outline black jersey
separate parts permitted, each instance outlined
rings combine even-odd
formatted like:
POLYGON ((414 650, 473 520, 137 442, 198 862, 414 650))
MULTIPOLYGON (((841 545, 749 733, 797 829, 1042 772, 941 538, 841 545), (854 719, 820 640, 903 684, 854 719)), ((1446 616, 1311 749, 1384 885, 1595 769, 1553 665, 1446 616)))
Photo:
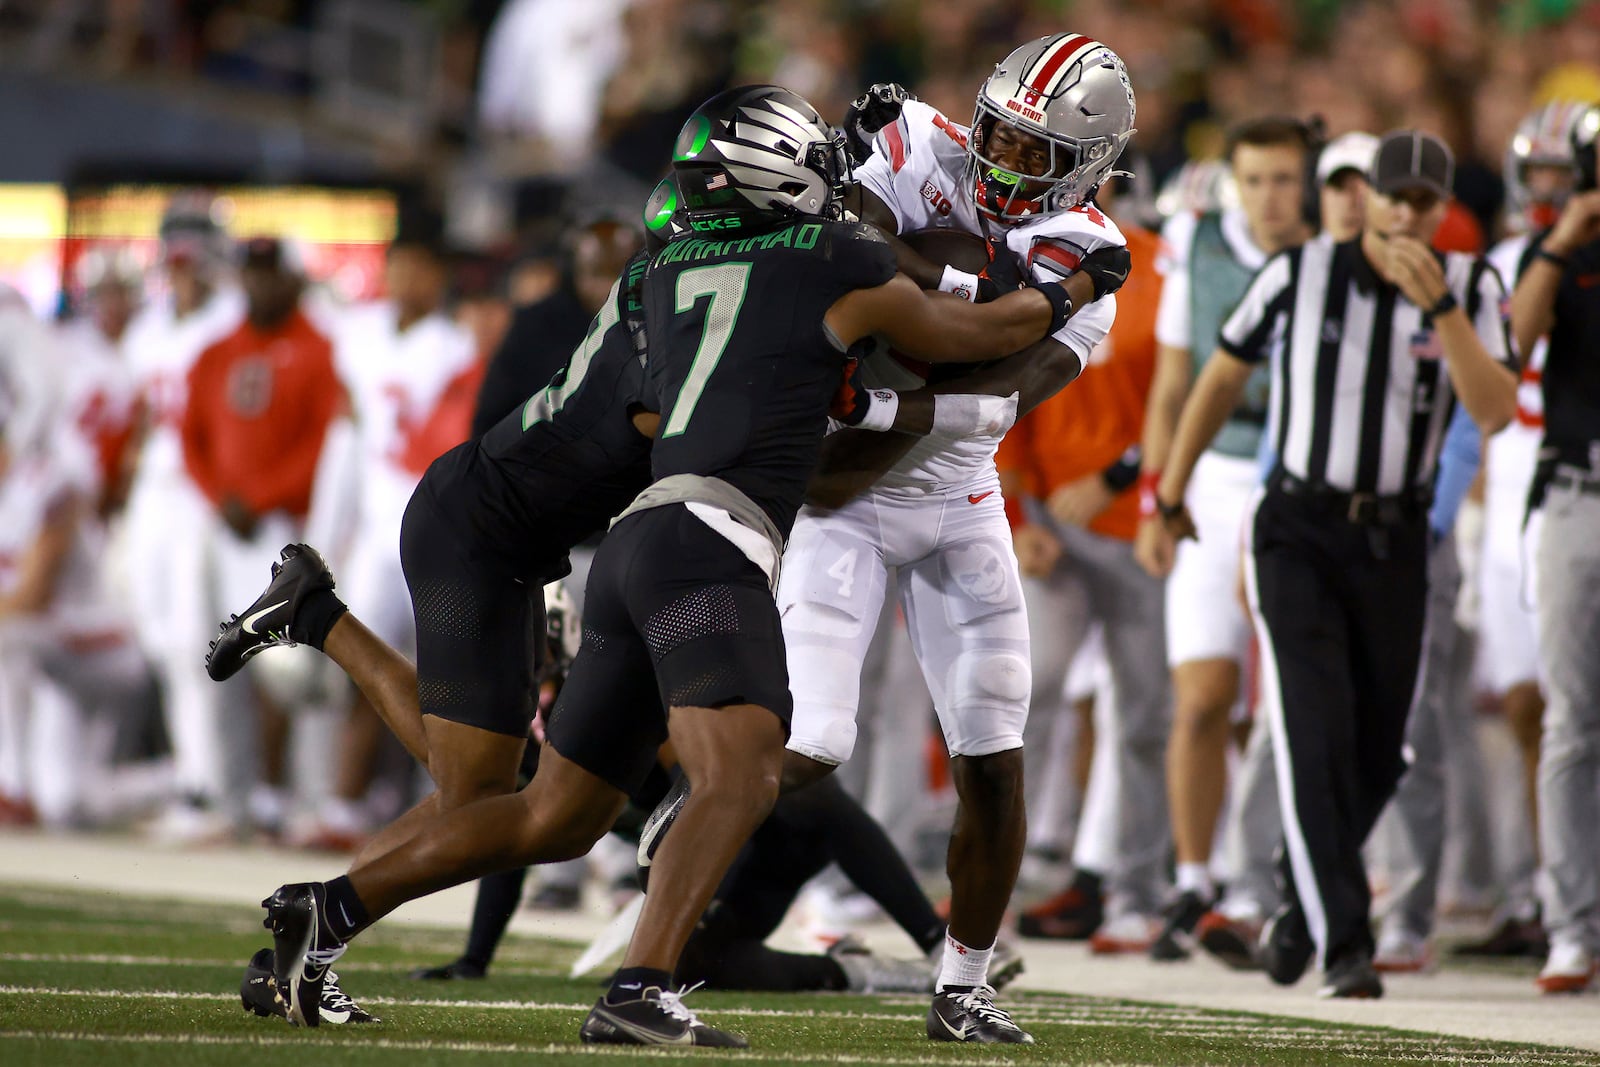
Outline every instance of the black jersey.
POLYGON ((628 265, 570 361, 545 387, 483 435, 444 454, 427 470, 419 486, 443 520, 456 527, 462 547, 499 565, 519 579, 542 583, 566 573, 566 553, 575 545, 603 529, 650 481, 650 441, 633 427, 630 416, 637 410, 656 408, 646 393, 643 316, 638 290, 648 259, 640 252, 628 265))
POLYGON ((802 220, 752 237, 715 240, 695 235, 681 236, 655 255, 642 287, 645 316, 650 323, 648 375, 661 404, 662 421, 651 460, 655 478, 687 473, 718 477, 740 489, 765 511, 785 537, 792 526, 824 436, 829 402, 839 383, 843 354, 823 326, 824 313, 846 292, 888 283, 896 271, 894 254, 882 235, 867 225, 802 220))

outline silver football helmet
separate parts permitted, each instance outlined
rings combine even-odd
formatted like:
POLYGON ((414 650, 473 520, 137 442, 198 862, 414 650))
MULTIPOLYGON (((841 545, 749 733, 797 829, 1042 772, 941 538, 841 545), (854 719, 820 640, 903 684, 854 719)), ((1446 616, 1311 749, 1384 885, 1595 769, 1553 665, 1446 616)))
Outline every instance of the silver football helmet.
MULTIPOLYGON (((1527 170, 1531 165, 1571 169, 1575 185, 1581 178, 1578 153, 1585 127, 1600 126, 1600 109, 1586 103, 1559 99, 1546 104, 1527 115, 1519 124, 1507 150, 1504 165, 1504 179, 1507 191, 1506 214, 1508 225, 1517 230, 1535 230, 1547 228, 1554 224, 1571 190, 1567 189, 1554 196, 1537 194, 1528 183, 1527 170)), ((1591 142, 1595 134, 1592 127, 1587 132, 1591 142)))
POLYGON ((674 148, 673 169, 690 225, 696 231, 736 232, 773 224, 797 215, 838 218, 845 183, 851 179, 851 165, 843 134, 824 121, 814 107, 797 94, 777 86, 757 85, 726 90, 699 106, 682 128, 674 148))
POLYGON ((978 209, 989 216, 1008 222, 1039 214, 1070 209, 1091 198, 1101 183, 1113 173, 1113 167, 1134 131, 1136 103, 1124 62, 1109 47, 1082 35, 1060 34, 1039 39, 1015 50, 998 65, 979 90, 969 143, 968 180, 978 209), (1050 144, 1050 166, 1043 176, 1019 174, 997 164, 984 153, 997 122, 1003 122, 1050 144))

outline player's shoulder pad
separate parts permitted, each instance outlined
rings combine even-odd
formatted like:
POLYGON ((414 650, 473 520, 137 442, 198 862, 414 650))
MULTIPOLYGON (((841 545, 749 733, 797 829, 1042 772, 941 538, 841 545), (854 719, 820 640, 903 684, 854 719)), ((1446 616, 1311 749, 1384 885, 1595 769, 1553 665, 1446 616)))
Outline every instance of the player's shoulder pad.
POLYGON ((1067 211, 1057 212, 1023 224, 1008 236, 1007 246, 1036 274, 1047 278, 1064 277, 1076 270, 1083 256, 1104 247, 1121 247, 1126 245, 1126 239, 1114 221, 1092 204, 1085 204, 1067 211))
POLYGON ((861 222, 829 222, 823 224, 823 236, 816 246, 832 269, 839 273, 840 280, 852 288, 873 287, 887 283, 897 271, 895 252, 884 234, 877 227, 861 222))
POLYGON ((909 100, 903 106, 898 118, 881 129, 874 137, 874 152, 888 162, 893 172, 897 174, 914 159, 923 170, 931 169, 935 160, 945 154, 965 157, 967 142, 967 128, 951 121, 933 107, 920 101, 909 100))

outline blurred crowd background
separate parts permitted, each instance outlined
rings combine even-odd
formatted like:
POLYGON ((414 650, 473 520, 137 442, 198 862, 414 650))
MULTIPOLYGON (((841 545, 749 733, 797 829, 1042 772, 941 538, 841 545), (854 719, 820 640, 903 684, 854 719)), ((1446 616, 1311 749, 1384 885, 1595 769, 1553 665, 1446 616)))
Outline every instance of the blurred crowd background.
POLYGON ((1544 99, 1592 99, 1600 90, 1600 9, 1574 0, 1401 0, 1392 4, 1324 0, 1172 0, 1144 3, 990 0, 935 5, 908 0, 414 0, 190 0, 8 0, 0 5, 0 81, 10 105, 0 111, 6 182, 54 182, 160 173, 290 182, 321 178, 405 186, 445 210, 454 242, 503 257, 547 246, 552 222, 579 201, 631 202, 657 177, 683 114, 720 86, 756 81, 784 83, 835 116, 865 84, 897 80, 957 120, 970 117, 974 87, 1014 43, 1068 27, 1112 44, 1129 65, 1137 92, 1141 175, 1159 186, 1189 160, 1219 156, 1228 123, 1270 111, 1323 116, 1328 134, 1411 126, 1440 132, 1458 154, 1458 194, 1488 232, 1502 196, 1500 156, 1518 118, 1544 99))
MULTIPOLYGON (((1217 165, 1230 124, 1269 113, 1320 116, 1327 136, 1412 126, 1440 133, 1457 154, 1456 192, 1481 250, 1506 232, 1504 161, 1517 122, 1551 99, 1600 100, 1600 5, 1576 0, 1340 2, 1336 0, 966 0, 956 3, 889 0, 0 0, 0 317, 0 345, 67 368, 65 420, 94 454, 87 473, 48 470, 0 502, 0 619, 22 613, 16 580, 61 500, 79 501, 70 533, 107 610, 73 632, 73 657, 123 647, 133 656, 108 666, 113 691, 87 684, 87 671, 35 658, 32 696, 0 693, 0 822, 65 828, 140 820, 157 837, 191 843, 260 835, 346 850, 414 793, 411 770, 338 680, 305 665, 259 670, 241 688, 209 690, 199 672, 206 632, 258 592, 277 547, 292 535, 348 547, 333 562, 363 572, 363 542, 393 540, 407 487, 442 450, 465 438, 477 384, 516 314, 545 342, 571 348, 636 239, 637 213, 687 112, 724 85, 770 80, 798 91, 835 119, 867 84, 895 80, 963 123, 992 64, 1023 40, 1065 30, 1095 36, 1126 59, 1138 98, 1138 132, 1125 164, 1139 175, 1119 210, 1154 230, 1172 212, 1215 208, 1229 199, 1217 165), (291 289, 364 418, 383 410, 386 434, 356 433, 343 474, 319 468, 280 527, 264 507, 242 514, 215 492, 193 514, 161 502, 147 454, 126 447, 142 418, 166 419, 172 465, 186 433, 191 464, 198 432, 151 366, 192 358, 274 299, 273 283, 291 289), (155 606, 137 593, 155 554, 201 558, 214 568, 205 590, 155 606), (374 305, 433 330, 403 342, 363 315, 374 305), (409 343, 428 374, 389 381, 381 366, 409 343), (185 332, 173 304, 209 310, 210 325, 185 332), (145 479, 144 532, 128 532, 145 479)), ((851 773, 913 858, 937 869, 941 848, 916 836, 950 820, 938 759, 906 761, 904 746, 886 746, 851 773)), ((1494 887, 1456 881, 1458 898, 1492 906, 1494 887)), ((1036 884, 1059 882, 1058 862, 1036 884)))

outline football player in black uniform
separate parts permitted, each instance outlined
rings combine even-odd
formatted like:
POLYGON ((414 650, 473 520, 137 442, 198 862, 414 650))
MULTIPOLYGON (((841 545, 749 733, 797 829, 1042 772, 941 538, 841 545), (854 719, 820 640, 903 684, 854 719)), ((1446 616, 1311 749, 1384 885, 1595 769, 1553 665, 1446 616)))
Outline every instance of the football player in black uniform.
MULTIPOLYGON (((771 807, 781 763, 788 701, 782 639, 769 585, 785 532, 799 506, 849 344, 874 331, 930 362, 984 359, 1020 349, 1053 330, 1071 313, 1073 280, 1036 286, 979 307, 927 295, 894 270, 893 254, 874 230, 833 221, 848 166, 838 137, 803 100, 781 89, 762 87, 725 93, 696 111, 680 140, 675 171, 697 232, 740 235, 721 240, 685 235, 656 254, 642 289, 646 323, 651 323, 649 380, 664 404, 651 467, 657 480, 618 520, 591 574, 585 644, 551 721, 538 775, 521 794, 485 798, 419 822, 402 844, 329 883, 285 885, 265 903, 275 938, 278 982, 292 1020, 301 1022, 328 967, 357 932, 405 901, 494 870, 582 855, 608 826, 669 733, 695 790, 655 863, 653 891, 617 980, 584 1024, 586 1041, 743 1045, 742 1039, 701 1024, 667 987, 679 952, 738 847, 771 807)), ((1093 285, 1083 278, 1078 303, 1093 299, 1093 285)))

